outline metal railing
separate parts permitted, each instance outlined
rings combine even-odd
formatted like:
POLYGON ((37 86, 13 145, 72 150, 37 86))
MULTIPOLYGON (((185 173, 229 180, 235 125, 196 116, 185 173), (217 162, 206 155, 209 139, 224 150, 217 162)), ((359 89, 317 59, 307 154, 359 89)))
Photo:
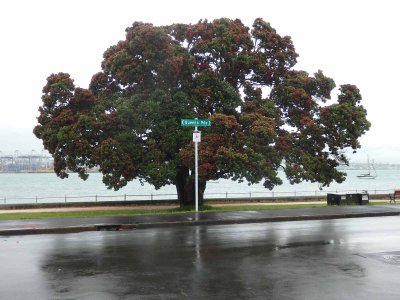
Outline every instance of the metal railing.
MULTIPOLYGON (((168 194, 164 193, 152 193, 150 194, 132 194, 110 195, 96 195, 74 196, 50 196, 42 197, 38 196, 30 197, 0 197, 0 205, 15 204, 41 204, 50 203, 59 204, 63 203, 98 202, 120 202, 133 201, 138 202, 142 201, 146 202, 157 201, 166 201, 177 200, 177 194, 175 193, 168 194)), ((210 192, 204 194, 204 200, 229 199, 252 199, 269 198, 273 199, 286 198, 317 197, 325 197, 329 193, 338 193, 342 194, 353 193, 363 193, 365 192, 371 195, 387 194, 392 193, 394 189, 375 189, 371 190, 334 190, 294 191, 281 192, 275 191, 259 191, 237 192, 210 192)))

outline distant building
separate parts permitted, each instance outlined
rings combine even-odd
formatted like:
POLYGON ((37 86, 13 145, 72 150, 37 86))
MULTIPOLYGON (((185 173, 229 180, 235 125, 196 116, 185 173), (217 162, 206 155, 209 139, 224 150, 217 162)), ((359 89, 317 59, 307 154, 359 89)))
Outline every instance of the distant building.
POLYGON ((53 158, 43 151, 39 154, 34 150, 29 154, 25 155, 21 155, 19 151, 15 151, 13 155, 5 155, 0 151, 0 172, 7 173, 12 173, 35 172, 53 172, 53 158))

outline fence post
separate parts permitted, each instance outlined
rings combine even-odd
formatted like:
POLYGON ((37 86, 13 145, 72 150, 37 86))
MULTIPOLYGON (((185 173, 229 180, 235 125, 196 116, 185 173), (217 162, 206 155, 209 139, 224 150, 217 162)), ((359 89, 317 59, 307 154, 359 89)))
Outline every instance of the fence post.
POLYGON ((153 201, 153 193, 151 193, 151 201, 153 201))
POLYGON ((67 203, 67 195, 65 195, 65 203, 67 203))
POLYGON ((95 197, 95 202, 97 202, 97 194, 95 197))
POLYGON ((6 204, 6 197, 4 197, 4 204, 6 204))
POLYGON ((124 194, 124 201, 126 201, 126 194, 124 194))
POLYGON ((226 200, 228 197, 228 193, 226 191, 226 200))
POLYGON ((38 199, 36 195, 35 197, 35 199, 36 205, 38 203, 38 199))
POLYGON ((251 199, 252 198, 251 191, 249 193, 249 198, 251 199))

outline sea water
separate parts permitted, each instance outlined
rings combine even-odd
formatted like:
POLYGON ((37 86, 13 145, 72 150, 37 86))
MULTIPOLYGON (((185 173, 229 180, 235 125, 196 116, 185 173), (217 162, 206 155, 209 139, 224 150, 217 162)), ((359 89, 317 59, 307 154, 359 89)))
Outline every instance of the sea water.
MULTIPOLYGON (((148 200, 176 199, 176 190, 174 185, 166 186, 158 190, 146 183, 142 185, 138 180, 132 181, 125 187, 117 191, 109 189, 102 183, 102 173, 91 173, 86 181, 82 180, 75 174, 70 174, 69 178, 63 179, 58 178, 54 173, 0 173, 0 204, 18 203, 69 202, 79 201, 148 200)), ((347 179, 341 184, 335 183, 321 189, 318 183, 303 182, 299 184, 292 185, 285 179, 282 171, 280 175, 284 182, 281 186, 277 186, 271 191, 263 187, 262 183, 249 185, 245 182, 241 183, 226 179, 208 182, 205 193, 205 199, 220 198, 255 197, 315 196, 325 195, 329 193, 349 193, 366 191, 371 194, 382 194, 391 193, 395 189, 400 188, 400 170, 392 169, 388 170, 378 170, 378 176, 374 179, 360 179, 356 177, 363 171, 357 170, 347 170, 347 179)))

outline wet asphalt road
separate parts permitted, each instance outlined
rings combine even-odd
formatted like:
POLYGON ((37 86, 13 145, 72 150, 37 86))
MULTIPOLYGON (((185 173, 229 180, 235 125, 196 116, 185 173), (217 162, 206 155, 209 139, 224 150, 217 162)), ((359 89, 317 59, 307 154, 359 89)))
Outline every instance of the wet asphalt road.
POLYGON ((400 299, 400 217, 367 218, 246 224, 236 225, 173 227, 111 232, 89 232, 70 234, 0 237, 0 299, 400 299))

